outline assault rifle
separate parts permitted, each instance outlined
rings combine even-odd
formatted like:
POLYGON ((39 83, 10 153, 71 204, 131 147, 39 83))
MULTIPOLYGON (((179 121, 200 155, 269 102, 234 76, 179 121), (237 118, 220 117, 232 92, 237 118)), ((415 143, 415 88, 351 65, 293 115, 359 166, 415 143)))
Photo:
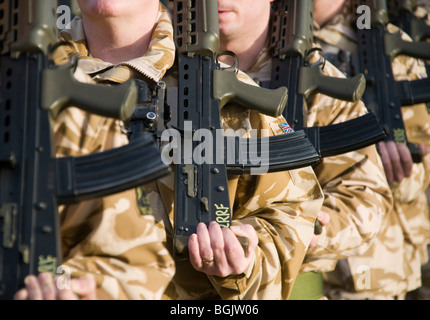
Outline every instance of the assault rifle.
POLYGON ((263 83, 263 87, 276 88, 283 85, 288 87, 289 93, 287 106, 284 110, 284 115, 291 126, 296 130, 304 130, 323 158, 324 157, 340 154, 362 148, 384 139, 384 133, 374 114, 370 112, 360 117, 342 123, 321 127, 306 127, 304 121, 306 99, 313 94, 320 93, 342 100, 351 101, 356 101, 360 99, 365 89, 365 83, 363 74, 358 74, 351 79, 345 79, 325 76, 322 72, 320 63, 311 65, 307 62, 307 55, 311 52, 313 43, 313 0, 282 0, 273 2, 272 25, 272 33, 270 39, 270 44, 272 52, 272 74, 270 82, 263 83))
POLYGON ((134 81, 113 87, 79 83, 73 76, 75 65, 74 61, 56 68, 50 58, 53 48, 58 44, 55 12, 57 7, 57 1, 49 0, 40 1, 32 0, 9 0, 0 2, 0 117, 1 121, 0 136, 0 299, 11 299, 16 291, 23 286, 25 277, 29 274, 36 274, 46 271, 56 273, 61 261, 57 204, 66 204, 119 192, 140 185, 167 173, 168 169, 161 160, 158 147, 150 136, 138 139, 123 147, 84 157, 54 158, 51 123, 64 108, 74 105, 91 112, 124 120, 130 116, 136 100, 137 92, 134 81))
POLYGON ((429 101, 428 79, 419 80, 412 82, 407 81, 395 82, 392 66, 392 59, 401 54, 417 58, 425 59, 429 57, 430 51, 430 44, 426 43, 408 42, 402 40, 400 32, 391 35, 387 30, 388 16, 386 1, 382 0, 373 1, 361 0, 354 0, 355 6, 364 5, 369 6, 372 17, 372 25, 370 29, 357 29, 358 51, 352 55, 352 74, 363 72, 366 78, 367 86, 363 99, 367 107, 376 114, 383 127, 388 139, 400 143, 408 144, 414 162, 422 162, 422 154, 417 146, 408 142, 403 121, 401 110, 401 105, 410 105, 415 103, 429 101))
MULTIPOLYGON (((189 236, 196 231, 197 223, 216 221, 223 227, 229 227, 231 223, 231 209, 228 190, 227 173, 241 174, 257 168, 258 164, 254 163, 249 152, 251 145, 262 151, 262 146, 270 145, 270 151, 259 164, 268 164, 268 172, 290 169, 317 164, 321 158, 303 132, 296 132, 269 138, 253 138, 247 139, 235 137, 235 148, 226 148, 231 153, 234 149, 236 155, 240 154, 238 161, 226 161, 225 153, 216 150, 216 145, 227 146, 229 137, 216 135, 222 130, 221 119, 221 110, 227 102, 234 101, 242 105, 247 109, 253 109, 265 114, 277 117, 281 114, 287 100, 287 89, 283 87, 271 90, 245 84, 238 79, 236 68, 222 68, 217 60, 219 53, 218 6, 217 1, 209 0, 174 0, 173 11, 175 27, 175 39, 178 50, 179 83, 178 88, 178 129, 180 133, 180 161, 175 166, 174 244, 174 255, 176 259, 184 259, 188 257, 187 245, 189 236), (200 143, 202 139, 199 134, 211 132, 203 139, 217 142, 211 144, 202 152, 200 143), (212 164, 204 158, 209 155, 217 155, 217 162, 212 164), (218 155, 225 157, 219 160, 218 155)), ((241 239, 245 248, 247 239, 241 239)))

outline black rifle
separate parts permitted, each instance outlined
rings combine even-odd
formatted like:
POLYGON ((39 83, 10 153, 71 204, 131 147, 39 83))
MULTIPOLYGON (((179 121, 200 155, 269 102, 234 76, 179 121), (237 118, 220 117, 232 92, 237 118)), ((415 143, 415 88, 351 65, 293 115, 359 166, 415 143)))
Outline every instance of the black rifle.
POLYGON ((392 66, 392 59, 401 54, 417 58, 427 58, 430 53, 430 44, 402 41, 400 31, 391 35, 386 28, 388 21, 387 5, 385 0, 370 1, 362 0, 353 2, 356 8, 360 5, 369 6, 372 17, 371 29, 357 29, 358 51, 352 55, 352 75, 361 72, 365 74, 367 86, 363 99, 367 107, 376 114, 384 129, 388 140, 392 140, 398 143, 404 143, 408 145, 414 162, 422 162, 422 154, 417 146, 407 141, 401 110, 401 106, 421 102, 428 99, 428 79, 419 80, 413 82, 405 81, 395 82, 392 66))
POLYGON ((199 144, 202 138, 198 138, 199 129, 209 129, 213 138, 222 129, 221 120, 221 110, 227 102, 234 101, 242 105, 247 109, 252 109, 275 117, 281 115, 287 99, 287 89, 283 86, 274 91, 246 84, 240 81, 234 68, 221 68, 217 60, 219 52, 218 5, 216 1, 208 0, 198 0, 194 1, 174 0, 173 9, 175 28, 175 39, 178 50, 179 77, 178 94, 178 132, 180 132, 180 158, 175 167, 174 244, 174 255, 176 259, 188 258, 187 245, 189 236, 195 231, 198 223, 216 221, 223 227, 229 227, 231 223, 231 211, 227 181, 227 173, 241 174, 257 168, 259 164, 253 163, 249 150, 254 146, 259 151, 265 143, 270 146, 270 153, 261 161, 267 161, 268 172, 290 169, 317 164, 320 160, 317 152, 302 131, 268 138, 234 138, 234 147, 226 149, 228 153, 234 150, 239 159, 231 162, 227 161, 224 152, 216 150, 216 144, 227 146, 229 137, 223 136, 204 151, 205 155, 196 160, 193 156, 193 150, 199 150, 199 144), (216 155, 217 163, 199 162, 207 155, 216 155))
POLYGON ((75 64, 71 62, 58 68, 54 67, 50 58, 51 48, 57 44, 56 14, 57 0, 27 1, 10 0, 0 2, 0 74, 0 120, 0 180, 0 299, 11 299, 16 291, 23 286, 25 277, 29 274, 37 274, 44 271, 56 273, 61 261, 57 205, 115 193, 140 185, 167 173, 168 169, 161 160, 159 149, 152 137, 138 139, 123 147, 84 157, 55 158, 52 143, 51 121, 67 106, 73 105, 101 115, 123 119, 130 117, 137 95, 136 85, 132 81, 113 87, 79 83, 73 76, 75 64))
POLYGON ((289 95, 287 106, 284 110, 284 115, 291 126, 296 130, 304 130, 309 138, 323 157, 336 155, 359 149, 375 143, 383 139, 384 135, 382 128, 373 113, 369 113, 360 117, 338 124, 321 127, 305 127, 304 118, 306 99, 313 94, 320 93, 342 100, 351 101, 356 101, 360 99, 365 89, 364 75, 357 75, 351 79, 345 79, 325 76, 322 72, 320 63, 311 65, 306 60, 307 55, 312 51, 313 41, 313 0, 282 0, 273 2, 273 7, 270 44, 272 52, 272 76, 270 82, 262 84, 267 87, 274 88, 284 85, 288 87, 289 95))

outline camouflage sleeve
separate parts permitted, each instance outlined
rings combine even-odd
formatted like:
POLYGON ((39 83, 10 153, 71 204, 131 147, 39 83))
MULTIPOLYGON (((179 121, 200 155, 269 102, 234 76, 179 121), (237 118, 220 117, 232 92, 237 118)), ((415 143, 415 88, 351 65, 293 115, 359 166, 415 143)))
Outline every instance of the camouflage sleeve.
POLYGON ((374 146, 338 156, 326 158, 315 170, 323 188, 325 198, 322 210, 330 215, 330 221, 323 231, 316 246, 308 251, 307 262, 320 258, 337 259, 353 255, 358 255, 367 250, 380 229, 385 214, 391 210, 392 204, 392 196, 374 146))
MULTIPOLYGON (((160 299, 175 270, 172 258, 161 242, 162 240, 155 228, 153 215, 144 216, 138 211, 135 189, 113 195, 81 202, 77 204, 60 207, 60 215, 64 269, 74 277, 78 276, 93 275, 98 282, 98 299, 160 299)), ((121 146, 126 141, 120 131, 118 121, 93 115, 87 114, 75 108, 69 108, 61 114, 54 127, 57 156, 81 156, 121 146)))
MULTIPOLYGON (((356 151, 336 156, 324 158, 320 164, 314 168, 322 187, 325 197, 322 210, 330 215, 330 222, 324 229, 315 248, 309 249, 304 268, 306 270, 308 262, 312 264, 311 268, 317 268, 315 259, 330 259, 334 263, 336 259, 359 254, 367 250, 380 229, 385 214, 392 209, 392 195, 388 184, 386 180, 381 160, 374 145, 356 151)), ((338 123, 354 118, 367 112, 363 102, 351 102, 341 101, 322 95, 315 95, 308 113, 308 126, 318 125, 323 126, 338 123)), ((345 77, 328 62, 324 72, 329 76, 345 77)), ((319 268, 331 268, 330 263, 320 262, 319 268)))

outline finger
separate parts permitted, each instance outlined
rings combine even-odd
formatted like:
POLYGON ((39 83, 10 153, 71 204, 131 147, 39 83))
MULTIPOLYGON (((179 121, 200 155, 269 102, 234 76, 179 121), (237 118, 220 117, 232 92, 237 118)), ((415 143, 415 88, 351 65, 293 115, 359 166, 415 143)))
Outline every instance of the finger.
POLYGON ((427 146, 421 143, 421 144, 418 145, 420 150, 421 150, 421 152, 423 156, 424 157, 428 155, 430 151, 430 148, 427 146))
POLYGON ((213 250, 211 246, 211 241, 209 231, 207 227, 204 223, 200 223, 197 227, 197 232, 198 240, 199 244, 200 256, 203 261, 209 261, 213 259, 214 255, 213 250))
POLYGON ((224 249, 227 261, 229 266, 231 270, 230 273, 235 275, 240 274, 244 272, 250 261, 246 258, 242 247, 235 234, 231 230, 227 228, 222 229, 224 239, 225 249, 224 249))
POLYGON ((225 254, 224 240, 224 236, 220 226, 217 222, 212 221, 209 225, 209 232, 214 259, 214 263, 216 264, 219 269, 223 270, 224 268, 228 268, 228 261, 225 254))
POLYGON ((410 177, 412 171, 413 161, 412 156, 408 147, 403 143, 399 143, 397 146, 401 164, 402 166, 404 177, 410 177))
POLYGON ((24 281, 27 289, 28 291, 28 300, 42 300, 43 296, 41 288, 38 280, 34 275, 30 275, 26 277, 24 281))
POLYGON ((74 293, 73 292, 71 288, 71 280, 64 286, 59 287, 57 290, 57 299, 60 300, 78 300, 78 296, 74 293))
POLYGON ((95 279, 92 277, 85 277, 87 278, 82 278, 72 279, 71 282, 72 289, 74 293, 78 295, 81 299, 82 300, 96 300, 97 298, 97 290, 96 292, 97 287, 95 279))
POLYGON ((318 221, 319 220, 322 225, 322 226, 326 226, 330 221, 330 215, 327 213, 322 211, 321 210, 317 216, 318 221))
POLYGON ((247 224, 243 224, 245 225, 240 225, 232 226, 229 230, 233 231, 237 238, 238 237, 243 237, 248 239, 248 255, 246 256, 250 257, 253 252, 258 245, 258 238, 257 234, 255 230, 252 225, 247 224))
POLYGON ((28 291, 27 289, 22 289, 18 291, 14 296, 14 300, 28 300, 29 296, 28 291))
POLYGON ((44 300, 55 300, 56 296, 56 290, 53 277, 51 273, 45 272, 41 273, 38 277, 40 285, 41 283, 41 288, 44 300))
POLYGON ((393 141, 388 141, 386 145, 390 160, 391 160, 393 179, 393 180, 398 182, 402 180, 404 176, 403 166, 401 161, 398 146, 401 144, 397 144, 393 141))
POLYGON ((200 254, 199 244, 197 234, 192 234, 189 239, 188 244, 189 258, 191 263, 196 270, 201 270, 203 266, 203 262, 201 257, 200 254))
POLYGON ((310 245, 309 243, 309 248, 314 248, 316 245, 318 241, 319 237, 320 236, 314 235, 311 240, 310 245))
POLYGON ((78 300, 78 296, 74 294, 71 287, 71 280, 69 277, 61 276, 56 276, 54 282, 55 280, 55 285, 57 290, 56 293, 56 299, 59 300, 78 300))
POLYGON ((379 153, 381 158, 385 173, 388 183, 392 183, 394 180, 392 169, 391 160, 389 155, 387 149, 385 142, 379 142, 378 147, 379 153))

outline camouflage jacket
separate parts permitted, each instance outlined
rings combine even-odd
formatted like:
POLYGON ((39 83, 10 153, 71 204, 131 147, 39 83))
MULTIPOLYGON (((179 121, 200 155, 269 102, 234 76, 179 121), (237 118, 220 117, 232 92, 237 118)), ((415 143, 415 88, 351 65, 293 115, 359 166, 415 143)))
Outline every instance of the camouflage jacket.
MULTIPOLYGON (((374 145, 359 150, 335 156, 323 158, 320 164, 314 168, 324 192, 325 197, 322 210, 330 215, 330 223, 325 226, 316 246, 309 250, 300 271, 314 271, 321 272, 334 270, 337 260, 343 258, 360 254, 366 251, 372 243, 380 230, 387 211, 391 210, 392 204, 392 195, 386 181, 381 160, 374 145)), ((353 103, 339 100, 317 93, 306 101, 307 107, 305 118, 306 126, 324 126, 338 123, 355 118, 366 113, 367 109, 361 101, 353 103)), ((271 60, 268 47, 261 52, 256 64, 247 72, 253 77, 265 81, 271 78, 271 60)), ((328 76, 344 77, 341 72, 327 61, 323 73, 328 76)), ((314 63, 320 58, 316 51, 309 62, 314 63)))
MULTIPOLYGON (((388 299, 403 297, 407 291, 413 290, 421 285, 421 265, 427 262, 427 247, 430 235, 430 226, 428 212, 428 206, 425 191, 429 184, 430 155, 427 155, 422 163, 413 165, 412 175, 401 182, 390 185, 394 198, 393 210, 389 213, 383 223, 383 227, 371 247, 365 254, 340 261, 337 266, 336 271, 325 275, 329 296, 333 298, 370 299, 388 299)), ((355 14, 351 10, 351 2, 347 0, 343 12, 336 16, 322 28, 316 28, 315 37, 323 43, 351 52, 356 51, 356 44, 351 25, 355 18, 355 14)), ((430 117, 424 104, 402 108, 408 140, 412 142, 429 144, 430 127, 429 123, 430 117)), ((397 56, 392 63, 396 80, 414 80, 425 76, 424 63, 405 56, 397 56)), ((392 25, 388 25, 388 32, 398 32, 397 28, 392 25)), ((407 35, 403 34, 404 40, 408 39, 407 35)))
MULTIPOLYGON (((97 281, 99 299, 160 299, 175 271, 173 259, 162 243, 162 239, 156 229, 153 215, 140 215, 135 189, 101 198, 84 201, 75 205, 61 206, 60 214, 63 257, 64 264, 73 276, 93 275, 97 281)), ((73 21, 71 29, 62 32, 62 37, 74 46, 65 48, 66 53, 78 53, 81 59, 80 69, 90 75, 96 74, 92 79, 112 83, 119 83, 143 73, 157 82, 174 63, 174 47, 172 42, 170 16, 160 8, 149 50, 143 57, 122 65, 112 66, 99 60, 90 58, 86 45, 81 19, 78 17, 73 21)), ((80 156, 99 152, 124 145, 129 141, 121 131, 121 122, 117 120, 86 113, 76 108, 67 108, 54 123, 54 133, 57 156, 80 156)), ((64 56, 58 55, 57 62, 61 63, 64 56)), ((81 81, 87 80, 83 76, 81 81)))
MULTIPOLYGON (((287 299, 313 234, 315 220, 323 202, 323 195, 314 171, 308 167, 302 169, 256 176, 229 176, 229 190, 234 224, 252 224, 258 233, 259 244, 255 252, 255 260, 243 274, 223 278, 208 276, 195 270, 188 260, 175 263, 176 273, 164 294, 163 299, 287 299)), ((151 278, 151 274, 127 272, 134 263, 148 264, 155 269, 165 265, 166 275, 171 275, 170 257, 162 250, 157 261, 151 260, 150 251, 140 253, 136 240, 127 242, 133 255, 125 255, 120 268, 108 264, 113 258, 102 264, 99 258, 90 257, 96 252, 100 256, 116 256, 122 252, 108 232, 88 232, 88 239, 70 232, 79 228, 79 220, 83 220, 81 211, 77 220, 76 206, 67 210, 70 243, 67 247, 68 263, 83 271, 94 270, 104 279, 109 278, 109 285, 114 281, 108 275, 113 273, 120 279, 130 279, 130 290, 135 297, 150 278, 159 290, 166 283, 155 276, 151 278), (92 237, 95 233, 102 238, 98 239, 92 237)), ((115 67, 89 57, 84 41, 75 41, 75 51, 82 54, 80 65, 88 74, 97 74, 93 79, 121 82, 131 77, 144 75, 155 80, 161 77, 173 62, 174 56, 173 30, 168 12, 163 10, 155 31, 153 50, 149 55, 115 67), (157 35, 162 35, 160 42, 157 35)), ((76 108, 64 111, 56 130, 59 143, 59 153, 64 155, 100 151, 125 143, 126 137, 121 133, 120 122, 84 113, 76 108)), ((156 221, 157 234, 153 239, 161 239, 169 250, 172 246, 172 235, 174 200, 174 175, 170 174, 144 187, 156 221)), ((223 107, 222 116, 223 127, 235 130, 245 129, 246 137, 251 129, 267 129, 271 135, 283 133, 279 125, 286 123, 282 117, 273 118, 233 105, 223 107)), ((113 206, 106 197, 98 202, 85 203, 86 216, 96 220, 90 225, 99 225, 98 219, 104 213, 118 212, 118 205, 113 206)), ((176 85, 175 73, 170 70, 163 78, 168 87, 176 85)), ((129 205, 136 201, 134 191, 130 191, 126 200, 129 205)), ((125 221, 114 226, 116 232, 128 227, 125 221)), ((138 214, 129 210, 122 215, 135 215, 137 220, 138 214)), ((250 79, 242 75, 240 79, 252 83, 250 79)), ((141 236, 137 231, 130 234, 141 236)), ((143 242, 148 238, 138 237, 143 242)), ((152 230, 152 226, 148 226, 148 232, 152 230)), ((152 243, 156 248, 159 243, 152 243)))

